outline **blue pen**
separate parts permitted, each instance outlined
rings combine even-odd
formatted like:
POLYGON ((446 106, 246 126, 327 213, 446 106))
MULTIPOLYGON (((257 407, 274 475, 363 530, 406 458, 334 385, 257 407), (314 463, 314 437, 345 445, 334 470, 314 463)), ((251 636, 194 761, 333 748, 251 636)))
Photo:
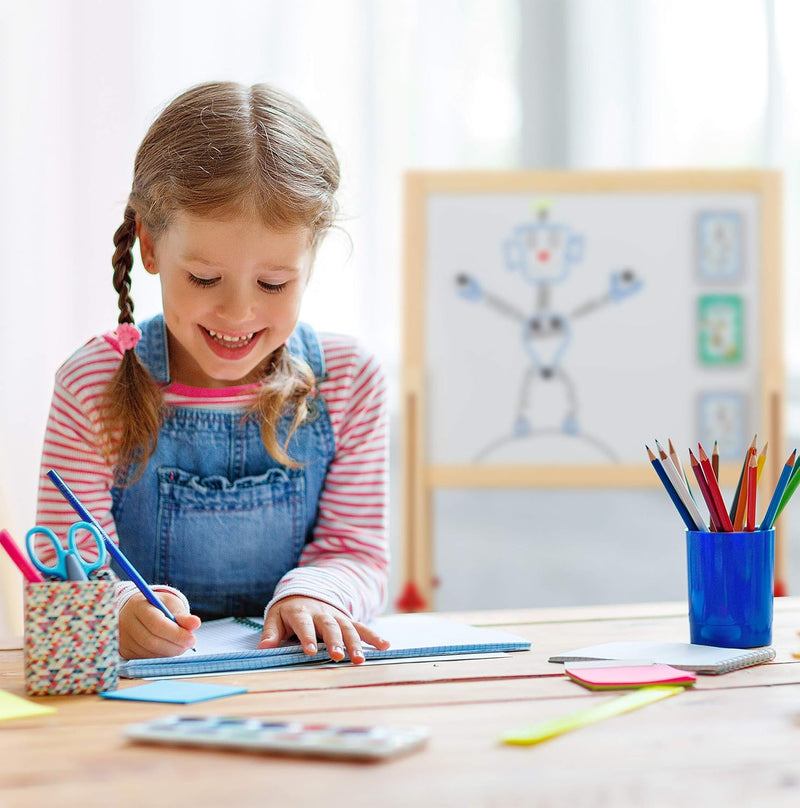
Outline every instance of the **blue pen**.
POLYGON ((145 581, 92 515, 79 500, 56 471, 51 469, 47 475, 81 519, 93 525, 99 533, 109 553, 140 590, 147 600, 173 622, 177 623, 176 619, 156 596, 145 581))
POLYGON ((659 458, 655 456, 648 446, 645 446, 651 463, 672 500, 681 517, 690 531, 698 530, 698 526, 694 523, 688 510, 680 498, 665 471, 659 458))

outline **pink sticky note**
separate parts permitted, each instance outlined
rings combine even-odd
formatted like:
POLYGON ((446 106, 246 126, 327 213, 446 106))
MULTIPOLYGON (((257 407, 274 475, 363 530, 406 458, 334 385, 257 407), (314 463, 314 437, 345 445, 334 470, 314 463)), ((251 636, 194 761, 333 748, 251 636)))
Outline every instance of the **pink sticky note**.
POLYGON ((620 689, 669 684, 690 686, 695 683, 696 678, 692 673, 663 664, 653 664, 649 665, 594 667, 565 666, 565 673, 576 682, 590 689, 620 689))

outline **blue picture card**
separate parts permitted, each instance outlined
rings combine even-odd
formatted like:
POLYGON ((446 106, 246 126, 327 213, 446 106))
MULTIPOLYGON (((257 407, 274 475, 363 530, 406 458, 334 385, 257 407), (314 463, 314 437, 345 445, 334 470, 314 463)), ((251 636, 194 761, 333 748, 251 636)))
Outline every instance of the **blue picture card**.
POLYGON ((117 690, 103 692, 99 694, 103 698, 129 700, 186 704, 215 699, 247 692, 247 688, 241 687, 170 680, 162 680, 117 690))

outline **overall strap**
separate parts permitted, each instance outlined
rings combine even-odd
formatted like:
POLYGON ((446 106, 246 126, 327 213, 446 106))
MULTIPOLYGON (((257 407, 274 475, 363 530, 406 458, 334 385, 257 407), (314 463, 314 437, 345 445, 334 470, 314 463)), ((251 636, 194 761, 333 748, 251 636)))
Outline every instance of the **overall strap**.
POLYGON ((313 328, 305 323, 299 322, 294 331, 287 342, 287 347, 291 355, 303 360, 310 367, 316 378, 317 382, 327 379, 327 372, 323 350, 320 340, 313 328))
POLYGON ((157 383, 166 384, 170 383, 166 328, 162 314, 159 314, 139 324, 143 335, 135 349, 139 358, 157 383))

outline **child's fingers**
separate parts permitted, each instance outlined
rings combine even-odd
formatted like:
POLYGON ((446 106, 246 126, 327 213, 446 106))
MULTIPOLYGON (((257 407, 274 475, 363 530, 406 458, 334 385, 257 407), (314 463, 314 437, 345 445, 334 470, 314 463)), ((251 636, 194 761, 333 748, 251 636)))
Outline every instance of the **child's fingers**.
POLYGON ((119 655, 125 659, 138 659, 150 657, 149 650, 137 642, 130 636, 120 636, 119 655))
POLYGON ((163 657, 179 655, 194 645, 194 639, 191 633, 167 618, 148 602, 145 607, 137 611, 136 618, 128 627, 127 642, 138 647, 140 657, 163 657))
POLYGON ((352 625, 361 639, 379 650, 387 650, 390 646, 390 642, 382 637, 372 629, 366 625, 357 621, 353 621, 352 625))
POLYGON ((316 631, 323 641, 332 660, 337 662, 345 658, 344 648, 346 644, 346 640, 343 636, 345 627, 343 626, 344 620, 341 621, 329 613, 323 612, 314 616, 314 623, 316 627, 316 631))
POLYGON ((119 641, 121 654, 127 658, 143 658, 178 655, 194 645, 194 638, 189 627, 200 621, 196 616, 181 615, 182 626, 169 619, 141 595, 136 594, 124 605, 119 615, 119 641))
POLYGON ((201 625, 201 621, 198 616, 190 614, 176 614, 175 618, 178 624, 183 628, 191 632, 195 631, 201 625))
POLYGON ((323 641, 331 658, 335 661, 343 659, 346 653, 356 665, 365 660, 362 643, 366 642, 380 650, 386 650, 390 643, 364 624, 350 619, 344 612, 323 602, 302 596, 293 596, 274 604, 266 616, 259 648, 275 647, 284 638, 295 634, 306 654, 314 654, 317 650, 317 636, 323 641))
POLYGON ((341 631, 344 638, 345 647, 347 648, 348 655, 354 664, 360 664, 365 660, 360 636, 354 624, 349 620, 342 620, 341 631))
MULTIPOLYGON (((199 625, 199 617, 185 614, 178 614, 173 621, 167 617, 158 609, 146 600, 137 605, 135 614, 143 626, 153 637, 153 646, 163 647, 167 644, 177 646, 180 650, 176 653, 181 653, 188 648, 194 646, 194 639, 187 625, 199 625)), ((181 603, 179 599, 166 593, 159 593, 164 595, 165 606, 170 610, 169 606, 176 606, 181 603)), ((181 605, 180 612, 185 611, 181 605)))
POLYGON ((284 620, 289 628, 297 637, 305 654, 312 655, 317 652, 317 634, 313 618, 306 610, 298 610, 284 616, 284 620))
POLYGON ((158 600, 161 601, 170 613, 175 616, 188 614, 186 607, 182 599, 167 591, 157 590, 155 594, 158 600))
POLYGON ((281 616, 280 605, 270 608, 266 616, 262 632, 262 637, 256 648, 266 648, 277 647, 280 643, 289 633, 281 616))

